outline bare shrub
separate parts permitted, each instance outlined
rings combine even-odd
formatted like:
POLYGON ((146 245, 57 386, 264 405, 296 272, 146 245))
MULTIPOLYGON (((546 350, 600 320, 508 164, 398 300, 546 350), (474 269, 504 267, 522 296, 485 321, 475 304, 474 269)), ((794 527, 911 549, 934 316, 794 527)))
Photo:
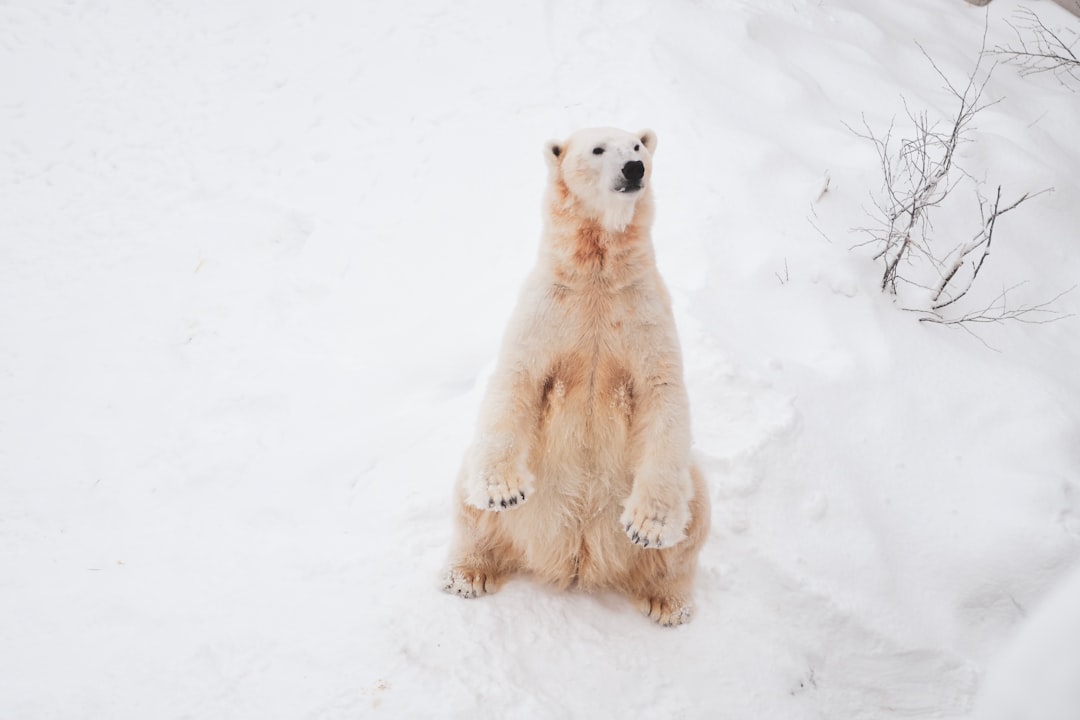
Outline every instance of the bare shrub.
MULTIPOLYGON (((1015 11, 1013 20, 1007 22, 1015 32, 1017 44, 1005 47, 997 46, 990 52, 1008 63, 1018 66, 1020 75, 1025 76, 1043 73, 1051 73, 1064 85, 1073 89, 1080 86, 1080 50, 1077 46, 1080 41, 1080 33, 1071 29, 1050 29, 1035 12, 1025 6, 1015 11)), ((1080 0, 1076 0, 1073 12, 1080 12, 1080 0)))
POLYGON ((863 116, 863 130, 850 130, 875 146, 883 176, 881 194, 874 197, 873 226, 859 229, 870 238, 858 246, 874 248, 874 259, 882 262, 881 291, 896 296, 902 309, 920 314, 920 321, 959 326, 1002 321, 1046 322, 1062 316, 1050 307, 1061 295, 1042 304, 1009 306, 1009 295, 1018 285, 1003 291, 987 305, 973 310, 964 310, 960 301, 967 298, 992 251, 998 219, 1044 191, 1023 194, 1009 202, 1002 202, 1002 187, 998 185, 991 200, 980 192, 982 184, 956 164, 957 152, 962 143, 973 142, 973 122, 978 113, 998 101, 984 100, 985 89, 994 68, 982 69, 986 53, 982 49, 975 67, 961 88, 953 84, 923 49, 923 53, 955 101, 956 109, 947 122, 932 122, 926 111, 914 111, 904 102, 911 133, 897 140, 894 121, 884 133, 876 133, 863 116), (940 207, 952 203, 959 188, 975 191, 981 222, 964 241, 936 232, 932 221, 940 207))

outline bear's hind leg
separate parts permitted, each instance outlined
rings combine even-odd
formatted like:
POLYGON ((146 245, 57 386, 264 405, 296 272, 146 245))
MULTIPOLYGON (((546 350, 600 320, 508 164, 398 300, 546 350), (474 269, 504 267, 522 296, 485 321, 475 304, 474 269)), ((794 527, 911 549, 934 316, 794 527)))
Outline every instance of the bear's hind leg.
POLYGON ((691 518, 684 541, 672 547, 659 549, 635 547, 635 561, 628 576, 623 580, 623 591, 633 599, 644 614, 662 626, 676 626, 691 621, 693 589, 698 554, 707 536, 710 522, 710 510, 704 478, 695 466, 691 470, 696 493, 690 503, 691 518))
POLYGON ((676 626, 691 621, 695 556, 680 545, 669 549, 658 550, 634 548, 638 556, 629 574, 622 579, 618 589, 631 600, 643 614, 663 626, 676 626))
POLYGON ((473 598, 496 592, 510 575, 518 569, 519 565, 508 541, 500 537, 495 514, 462 505, 459 511, 456 545, 451 564, 444 576, 442 590, 466 598, 473 598))

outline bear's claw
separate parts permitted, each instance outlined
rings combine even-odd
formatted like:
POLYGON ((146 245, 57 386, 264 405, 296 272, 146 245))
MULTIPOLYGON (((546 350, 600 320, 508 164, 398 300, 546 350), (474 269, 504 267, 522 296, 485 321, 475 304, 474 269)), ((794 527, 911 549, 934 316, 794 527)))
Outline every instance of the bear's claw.
POLYGON ((651 549, 658 550, 676 544, 685 537, 681 528, 670 522, 670 516, 655 509, 643 510, 628 507, 624 513, 620 521, 626 534, 631 542, 645 549, 651 549))
POLYGON ((663 519, 658 517, 653 517, 642 523, 642 527, 635 527, 633 523, 629 524, 626 529, 626 533, 632 542, 646 549, 650 548, 659 549, 663 547, 663 535, 665 523, 663 519))
POLYGON ((494 497, 490 497, 488 501, 487 508, 496 511, 506 510, 526 501, 526 496, 523 490, 507 497, 500 497, 498 500, 494 497))

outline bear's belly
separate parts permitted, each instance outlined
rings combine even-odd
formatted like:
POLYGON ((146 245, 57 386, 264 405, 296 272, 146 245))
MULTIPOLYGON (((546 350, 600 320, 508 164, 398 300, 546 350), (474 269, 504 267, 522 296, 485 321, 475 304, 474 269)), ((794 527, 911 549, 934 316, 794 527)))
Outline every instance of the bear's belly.
POLYGON ((524 506, 505 515, 508 524, 518 525, 516 535, 524 540, 523 554, 529 569, 547 580, 563 586, 575 583, 592 586, 605 584, 604 576, 623 564, 621 557, 635 549, 617 526, 623 503, 630 493, 632 484, 632 437, 634 406, 633 384, 629 373, 611 363, 598 362, 586 367, 590 372, 573 372, 573 364, 564 361, 555 365, 542 387, 542 402, 528 465, 536 480, 533 494, 524 506))
POLYGON ((560 485, 574 477, 625 475, 631 462, 631 435, 634 418, 634 384, 631 375, 619 365, 601 358, 591 362, 584 362, 574 357, 565 357, 554 363, 543 381, 532 460, 534 474, 545 476, 548 482, 560 485))
POLYGON ((540 476, 533 494, 525 504, 510 511, 498 513, 495 518, 512 542, 524 569, 544 581, 563 588, 575 585, 588 589, 614 585, 628 572, 634 552, 642 552, 628 538, 619 525, 623 501, 629 493, 629 483, 615 482, 613 478, 583 477, 569 481, 563 476, 555 483, 552 476, 540 476), (625 489, 621 492, 615 492, 620 485, 625 489))

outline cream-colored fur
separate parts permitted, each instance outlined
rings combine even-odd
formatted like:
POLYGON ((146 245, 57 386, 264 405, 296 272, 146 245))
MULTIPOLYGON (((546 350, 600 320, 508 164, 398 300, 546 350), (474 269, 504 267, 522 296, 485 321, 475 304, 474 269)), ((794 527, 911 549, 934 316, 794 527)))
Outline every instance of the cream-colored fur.
POLYGON ((565 142, 549 142, 545 148, 549 169, 544 231, 537 265, 524 285, 481 410, 475 439, 464 461, 457 485, 457 538, 444 589, 470 598, 496 589, 508 575, 522 570, 560 587, 610 588, 630 596, 649 617, 669 626, 688 620, 697 554, 708 532, 709 500, 702 476, 691 461, 689 413, 679 344, 666 289, 656 268, 650 234, 653 211, 650 177, 656 137, 650 130, 635 134, 607 128, 578 131, 565 142), (639 189, 628 164, 640 163, 639 189))

